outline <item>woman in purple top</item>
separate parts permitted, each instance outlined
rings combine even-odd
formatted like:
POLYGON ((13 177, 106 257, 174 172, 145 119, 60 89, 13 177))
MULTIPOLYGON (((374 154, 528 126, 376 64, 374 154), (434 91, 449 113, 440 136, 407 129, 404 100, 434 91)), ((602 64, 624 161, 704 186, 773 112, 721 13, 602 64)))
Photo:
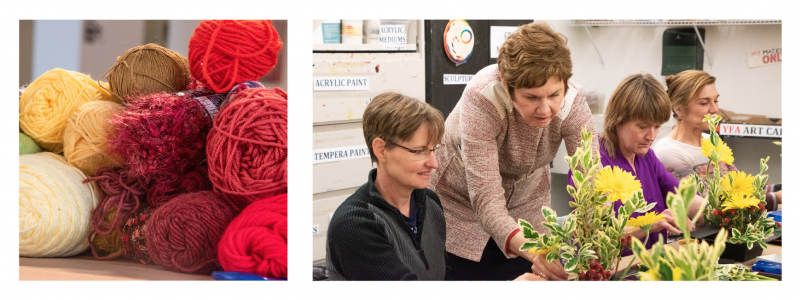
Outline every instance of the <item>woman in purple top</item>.
MULTIPOLYGON (((657 203, 651 211, 664 214, 665 220, 656 222, 650 231, 647 248, 659 240, 659 235, 663 236, 665 243, 667 231, 679 233, 671 210, 666 207, 665 199, 669 192, 674 192, 679 183, 665 168, 650 148, 657 135, 661 125, 669 119, 671 112, 671 105, 668 96, 662 86, 650 74, 634 74, 622 81, 610 98, 605 114, 603 132, 599 138, 601 160, 602 166, 616 166, 630 173, 641 183, 644 197, 647 203, 657 203)), ((706 203, 703 198, 696 196, 689 207, 689 215, 693 216, 706 203)), ((645 233, 639 229, 630 228, 629 234, 643 241, 645 240, 645 233)), ((614 203, 615 213, 622 204, 620 200, 614 203)), ((572 185, 571 172, 568 176, 570 185, 572 185)), ((639 217, 642 213, 634 213, 632 217, 639 217)), ((629 250, 622 255, 631 255, 629 250)), ((695 227, 689 220, 690 228, 695 227)))

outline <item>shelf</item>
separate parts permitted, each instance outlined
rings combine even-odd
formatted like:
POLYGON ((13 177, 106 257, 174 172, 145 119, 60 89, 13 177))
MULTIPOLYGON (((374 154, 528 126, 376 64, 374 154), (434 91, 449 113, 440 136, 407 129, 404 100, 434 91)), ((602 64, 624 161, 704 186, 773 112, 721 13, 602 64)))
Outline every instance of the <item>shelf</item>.
POLYGON ((393 49, 388 47, 398 46, 397 45, 379 44, 314 44, 313 49, 314 53, 329 53, 327 52, 335 53, 348 52, 346 53, 355 52, 417 52, 417 44, 412 44, 398 45, 405 48, 403 49, 393 49))
POLYGON ((694 25, 703 26, 722 26, 745 25, 778 25, 782 24, 782 20, 572 20, 570 23, 571 26, 690 26, 694 25))

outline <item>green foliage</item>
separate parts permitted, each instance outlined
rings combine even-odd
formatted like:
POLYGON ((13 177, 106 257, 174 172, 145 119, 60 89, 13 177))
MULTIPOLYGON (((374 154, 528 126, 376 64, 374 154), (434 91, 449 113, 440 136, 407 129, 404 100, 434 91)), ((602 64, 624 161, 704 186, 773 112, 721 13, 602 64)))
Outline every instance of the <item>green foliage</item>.
MULTIPOLYGON (((675 279, 682 280, 719 280, 718 276, 715 272, 717 267, 717 262, 725 247, 725 240, 728 234, 726 230, 721 229, 713 246, 703 241, 699 244, 691 242, 677 250, 669 246, 665 246, 662 238, 648 251, 640 241, 634 239, 632 247, 635 256, 649 271, 638 273, 639 278, 643 280, 663 280, 670 281, 675 279)), ((674 216, 677 224, 684 233, 684 238, 689 242, 688 213, 688 208, 696 190, 696 184, 693 178, 689 177, 683 179, 675 193, 670 192, 667 197, 668 206, 674 210, 674 216)))

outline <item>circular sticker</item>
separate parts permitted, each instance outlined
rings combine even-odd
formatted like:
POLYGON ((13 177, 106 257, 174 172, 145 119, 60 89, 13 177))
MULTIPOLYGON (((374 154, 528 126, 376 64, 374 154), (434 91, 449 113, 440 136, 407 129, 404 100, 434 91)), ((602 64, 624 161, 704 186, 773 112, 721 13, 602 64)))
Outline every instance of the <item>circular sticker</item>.
POLYGON ((465 63, 472 53, 474 45, 474 36, 473 31, 469 24, 464 20, 451 20, 447 25, 444 31, 444 46, 449 59, 457 65, 465 63))

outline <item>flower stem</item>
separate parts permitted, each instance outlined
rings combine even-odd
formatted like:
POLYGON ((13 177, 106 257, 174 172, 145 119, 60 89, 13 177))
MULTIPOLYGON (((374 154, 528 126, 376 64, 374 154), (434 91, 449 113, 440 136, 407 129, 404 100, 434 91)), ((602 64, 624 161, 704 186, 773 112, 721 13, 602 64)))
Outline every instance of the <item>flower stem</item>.
MULTIPOLYGON (((633 249, 631 248, 632 255, 633 257, 624 271, 620 277, 619 281, 625 280, 623 279, 627 277, 627 273, 631 266, 632 266, 634 259, 635 261, 635 256, 633 252, 633 249)), ((650 233, 649 234, 649 230, 646 230, 646 238, 644 243, 645 249, 648 242, 650 233)))

